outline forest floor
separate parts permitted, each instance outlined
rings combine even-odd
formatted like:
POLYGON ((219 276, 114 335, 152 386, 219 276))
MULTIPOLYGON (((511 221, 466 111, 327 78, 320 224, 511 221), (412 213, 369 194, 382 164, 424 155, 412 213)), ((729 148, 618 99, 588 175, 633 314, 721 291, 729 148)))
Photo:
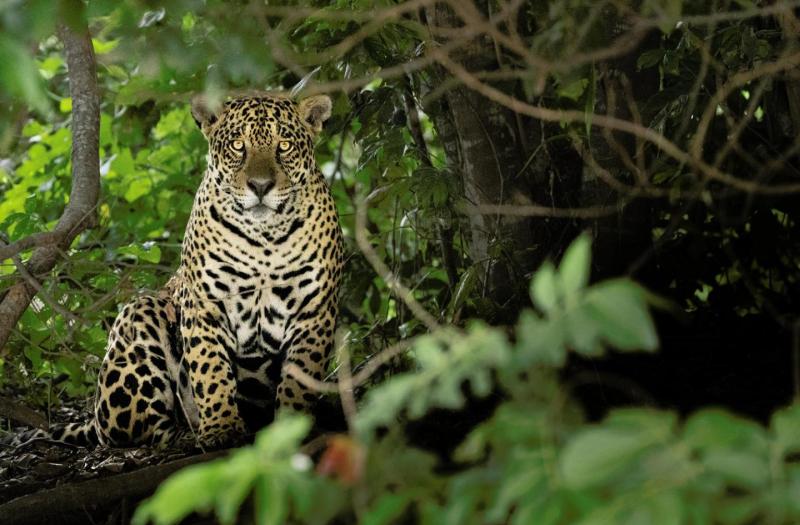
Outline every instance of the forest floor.
MULTIPOLYGON (((230 449, 211 451, 200 450, 189 432, 171 447, 161 448, 144 447, 120 448, 97 447, 89 449, 41 439, 29 440, 20 439, 22 433, 32 427, 3 425, 6 429, 0 436, 0 525, 55 524, 128 524, 138 502, 152 494, 162 481, 183 467, 226 456, 230 449)), ((312 437, 344 431, 343 414, 327 400, 319 402, 315 416, 316 422, 312 437)), ((52 422, 73 422, 90 417, 75 400, 64 403, 50 414, 52 422)), ((43 423, 47 420, 22 405, 24 396, 17 392, 1 399, 16 405, 34 425, 38 418, 43 423)), ((253 434, 245 436, 230 446, 241 446, 252 442, 253 434)), ((187 523, 199 524, 209 522, 202 517, 194 516, 187 523)))
MULTIPOLYGON (((116 448, 98 447, 90 449, 39 439, 18 443, 12 443, 13 438, 29 428, 17 427, 9 430, 2 438, 7 442, 0 444, 0 525, 9 524, 103 523, 107 524, 128 523, 137 503, 151 494, 159 484, 171 474, 186 466, 224 456, 228 450, 203 452, 186 439, 168 448, 116 448)), ((52 414, 55 421, 78 421, 88 415, 73 407, 65 406, 52 414)))

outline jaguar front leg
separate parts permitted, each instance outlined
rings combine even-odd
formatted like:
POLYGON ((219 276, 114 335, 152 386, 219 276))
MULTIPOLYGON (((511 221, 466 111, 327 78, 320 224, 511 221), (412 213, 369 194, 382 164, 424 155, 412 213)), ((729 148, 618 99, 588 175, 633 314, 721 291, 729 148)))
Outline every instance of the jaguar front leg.
POLYGON ((319 381, 323 379, 333 352, 335 324, 337 313, 336 298, 332 294, 326 300, 298 314, 298 318, 291 327, 282 349, 286 353, 280 381, 277 390, 276 410, 283 407, 306 412, 317 399, 316 393, 287 371, 287 364, 297 365, 304 373, 319 381))
POLYGON ((223 312, 216 308, 207 308, 199 310, 184 307, 181 325, 181 333, 184 346, 184 357, 198 418, 196 432, 201 445, 211 447, 222 445, 245 432, 244 423, 240 416, 236 402, 236 382, 231 362, 231 356, 236 344, 235 338, 228 328, 223 312))

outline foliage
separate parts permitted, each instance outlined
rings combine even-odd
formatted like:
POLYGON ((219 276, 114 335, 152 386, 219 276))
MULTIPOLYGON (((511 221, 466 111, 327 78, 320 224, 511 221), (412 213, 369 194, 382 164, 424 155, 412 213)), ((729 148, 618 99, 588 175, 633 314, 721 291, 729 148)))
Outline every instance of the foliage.
MULTIPOLYGON (((56 23, 87 20, 91 27, 102 94, 100 151, 102 186, 98 226, 77 237, 0 353, 0 388, 24 393, 38 406, 90 397, 109 328, 120 306, 139 291, 159 289, 178 265, 183 231, 203 169, 205 144, 187 109, 190 94, 201 92, 213 99, 234 88, 288 89, 317 67, 308 88, 329 87, 335 104, 316 155, 333 191, 348 246, 340 320, 356 367, 390 344, 413 338, 412 352, 383 369, 365 389, 350 436, 333 438, 314 473, 300 443, 308 434, 308 421, 286 416, 227 460, 192 468, 171 481, 136 514, 139 521, 176 522, 195 509, 232 523, 242 502, 257 522, 308 521, 462 523, 790 523, 800 521, 799 408, 770 411, 789 400, 774 386, 790 375, 786 349, 799 312, 800 224, 794 191, 776 191, 773 185, 797 182, 800 82, 794 74, 798 35, 787 28, 783 3, 752 0, 603 2, 576 0, 520 3, 511 23, 495 23, 507 3, 473 2, 488 22, 477 29, 460 10, 464 28, 434 28, 432 7, 380 0, 321 2, 239 2, 176 0, 147 5, 131 1, 31 0, 0 5, 0 240, 12 242, 53 227, 69 198, 72 101, 56 23), (590 362, 600 368, 611 346, 614 360, 635 351, 654 352, 659 338, 645 305, 661 305, 666 296, 689 328, 658 325, 665 351, 713 361, 711 375, 722 382, 720 367, 742 365, 729 375, 767 382, 771 396, 760 416, 766 428, 717 407, 678 412, 647 408, 605 409, 602 421, 585 418, 569 375, 571 362, 590 362), (543 234, 527 245, 500 227, 501 213, 478 220, 469 210, 477 193, 466 175, 452 109, 463 102, 471 113, 491 104, 488 97, 469 107, 456 75, 427 53, 446 48, 447 39, 491 30, 513 31, 510 40, 487 34, 466 43, 492 42, 490 56, 463 64, 490 88, 516 99, 516 106, 549 110, 551 121, 515 114, 512 126, 529 139, 520 166, 504 166, 503 202, 538 205, 553 216, 510 219, 504 224, 543 234), (492 416, 475 427, 447 459, 461 469, 442 473, 433 454, 406 444, 405 423, 470 406, 473 399, 486 395, 503 399, 492 416), (444 327, 430 334, 374 271, 354 242, 357 203, 368 203, 367 228, 374 251, 444 327), (508 282, 523 299, 509 302, 493 297, 487 274, 496 267, 508 267, 508 282), (589 286, 589 236, 564 249, 572 231, 591 230, 596 276, 634 275, 651 293, 628 278, 607 279, 589 286), (715 343, 727 333, 748 336, 732 350, 715 343), (412 132, 408 99, 420 120, 422 144, 412 132), (689 158, 676 158, 651 138, 665 139, 689 158), (623 130, 598 126, 601 117, 622 120, 623 130), (545 263, 532 273, 539 261, 564 252, 560 266, 545 263), (766 374, 750 368, 757 358, 772 365, 766 374), (614 216, 594 218, 595 208, 612 209, 614 216), (705 164, 728 179, 710 176, 705 164), (623 131, 641 125, 640 135, 623 131)), ((0 261, 0 296, 18 278, 11 260, 0 261)), ((503 147, 486 121, 481 129, 493 155, 503 147)), ((767 396, 748 382, 741 395, 751 402, 767 396)), ((658 381, 671 385, 682 378, 659 369, 658 381)), ((695 366, 678 359, 678 371, 695 366)))
MULTIPOLYGON (((104 351, 106 336, 117 304, 124 303, 135 291, 158 289, 179 261, 180 243, 191 206, 196 181, 186 173, 199 173, 205 145, 186 108, 178 108, 163 114, 150 130, 129 128, 130 123, 116 119, 106 112, 101 115, 101 165, 103 201, 99 210, 100 226, 78 239, 69 259, 48 283, 47 292, 63 306, 76 313, 84 323, 76 327, 52 311, 52 305, 39 300, 25 313, 19 335, 26 339, 25 354, 34 366, 35 375, 66 375, 68 394, 81 394, 94 384, 94 372, 104 351), (147 139, 148 147, 140 146, 147 139)), ((12 241, 53 226, 70 190, 68 156, 71 146, 69 130, 63 126, 57 128, 33 122, 25 126, 22 134, 32 144, 9 180, 11 184, 0 206, 1 227, 12 241)), ((0 271, 10 277, 15 267, 7 264, 0 271)))
POLYGON ((339 487, 323 479, 306 475, 312 465, 310 458, 297 451, 299 444, 310 428, 308 416, 292 415, 278 420, 260 434, 253 446, 240 449, 232 457, 186 468, 159 487, 159 496, 140 506, 132 522, 142 524, 152 519, 157 524, 177 523, 193 511, 208 511, 213 509, 222 523, 234 523, 239 509, 249 493, 253 492, 254 521, 261 524, 282 524, 290 513, 307 523, 327 523, 331 508, 336 509, 339 487))
MULTIPOLYGON (((299 79, 295 65, 320 68, 312 83, 355 82, 347 95, 336 92, 333 116, 318 147, 319 162, 330 180, 350 247, 341 321, 350 329, 357 357, 422 331, 418 322, 373 273, 353 244, 355 203, 370 197, 369 228, 378 253, 428 308, 449 320, 476 317, 491 322, 502 317, 503 307, 488 296, 483 262, 468 250, 473 224, 460 211, 467 201, 459 168, 445 158, 441 122, 448 120, 439 99, 446 83, 434 67, 401 78, 387 73, 392 67, 418 59, 429 43, 422 26, 410 15, 364 27, 359 16, 392 5, 385 2, 342 2, 297 6, 317 9, 314 16, 294 15, 282 5, 247 3, 232 10, 227 3, 175 0, 146 11, 134 2, 43 2, 3 6, 1 46, 8 47, 0 78, 0 176, 0 230, 12 241, 52 227, 69 195, 70 107, 61 45, 53 36, 57 15, 73 21, 85 17, 91 24, 103 93, 101 154, 103 188, 99 228, 79 236, 62 265, 43 282, 48 296, 76 314, 83 324, 64 320, 47 301, 37 300, 21 321, 2 360, 10 362, 1 379, 23 384, 41 401, 54 386, 70 397, 89 394, 104 343, 104 333, 121 303, 139 290, 159 288, 178 263, 180 239, 202 169, 203 142, 185 108, 192 91, 218 97, 223 89, 258 86, 287 89, 299 79), (403 93, 410 92, 423 110, 420 116, 430 165, 409 131, 403 93), (451 245, 458 282, 450 282, 442 255, 442 243, 451 245), (265 33, 270 46, 288 56, 264 50, 265 33), (330 49, 342 49, 340 56, 329 57, 330 49)), ((625 77, 634 84, 627 103, 638 109, 642 124, 684 147, 691 138, 692 114, 700 114, 721 82, 790 51, 773 22, 739 15, 724 23, 675 24, 682 14, 703 17, 712 11, 758 8, 758 2, 644 2, 632 9, 664 30, 649 33, 633 55, 634 68, 620 62, 566 67, 571 55, 615 44, 606 28, 625 23, 630 12, 579 0, 524 4, 518 35, 532 52, 558 65, 542 80, 509 56, 504 64, 520 74, 523 99, 558 108, 603 113, 612 95, 620 100, 625 77), (705 55, 717 76, 696 87, 705 55)), ((732 311, 740 318, 767 310, 777 313, 794 311, 797 223, 786 200, 744 201, 694 177, 686 167, 644 144, 650 183, 669 198, 649 205, 640 238, 627 251, 652 249, 646 275, 650 287, 675 299, 686 311, 732 311)), ((767 76, 733 91, 722 106, 731 122, 748 113, 742 133, 759 147, 734 148, 720 166, 743 180, 782 179, 767 161, 795 140, 785 119, 785 95, 767 76), (736 157, 752 151, 744 163, 736 157)), ((607 139, 589 119, 561 126, 532 152, 527 165, 548 164, 549 146, 567 137, 587 145, 608 172, 627 184, 633 180, 629 164, 609 156, 607 139)), ((515 246, 500 234, 489 240, 488 256, 494 264, 510 264, 515 246)), ((707 151, 719 150, 730 133, 720 118, 709 129, 707 151)), ((0 289, 14 282, 12 261, 2 261, 0 289)), ((543 259, 550 247, 524 247, 526 259, 543 259)), ((621 261, 597 261, 606 275, 619 274, 621 261)), ((583 193, 608 201, 587 175, 583 193)), ((521 291, 529 275, 515 267, 514 282, 521 291)), ((540 175, 521 174, 532 187, 545 187, 540 175)))
POLYGON ((137 511, 138 524, 152 518, 158 524, 178 523, 190 510, 214 512, 223 523, 232 523, 247 493, 254 490, 255 523, 281 523, 291 516, 296 520, 322 522, 321 516, 357 516, 358 523, 390 523, 413 516, 422 524, 550 523, 554 524, 795 523, 800 517, 797 495, 800 488, 800 472, 792 459, 799 449, 800 406, 793 406, 775 413, 769 429, 719 409, 700 410, 681 423, 673 412, 641 408, 615 409, 600 423, 586 424, 556 379, 567 350, 594 355, 608 342, 624 350, 653 349, 655 338, 642 290, 630 280, 620 279, 587 287, 589 267, 588 239, 584 235, 574 242, 557 270, 548 263, 533 277, 532 296, 543 313, 526 311, 511 341, 502 330, 475 323, 462 333, 447 329, 417 338, 411 352, 414 368, 370 389, 354 421, 357 440, 334 438, 319 465, 329 464, 331 450, 336 448, 334 464, 323 469, 340 481, 333 483, 309 468, 292 470, 292 464, 309 462, 298 447, 309 426, 299 415, 281 419, 260 433, 254 446, 235 451, 228 459, 190 468, 172 477, 137 511), (450 475, 437 472, 435 458, 405 442, 397 425, 438 408, 458 409, 465 406, 465 392, 482 397, 498 388, 507 393, 491 417, 470 432, 452 456, 462 467, 450 475), (593 321, 591 330, 574 339, 568 335, 578 314, 593 321), (258 484, 273 481, 282 490, 266 501, 258 484), (547 280, 566 293, 552 302, 547 280), (366 467, 357 464, 366 447, 366 467), (315 512, 304 510, 314 501, 315 512), (618 312, 611 300, 622 306, 618 312))

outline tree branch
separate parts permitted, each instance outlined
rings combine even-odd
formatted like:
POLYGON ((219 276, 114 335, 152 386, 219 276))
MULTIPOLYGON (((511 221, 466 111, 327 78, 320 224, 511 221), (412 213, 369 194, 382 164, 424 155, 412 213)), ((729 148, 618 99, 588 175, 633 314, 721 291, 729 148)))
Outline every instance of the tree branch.
POLYGON ((0 246, 0 261, 8 259, 21 252, 30 248, 39 247, 57 243, 61 238, 54 232, 38 232, 13 243, 4 246, 0 246))
MULTIPOLYGON (((84 22, 80 29, 61 25, 59 32, 64 48, 69 76, 69 88, 73 102, 72 125, 72 185, 69 201, 49 238, 46 234, 35 236, 35 240, 15 243, 4 248, 3 255, 13 254, 22 247, 38 246, 27 263, 27 272, 37 277, 50 271, 58 262, 61 252, 66 250, 78 234, 87 228, 94 226, 96 221, 95 212, 100 189, 99 168, 99 97, 97 84, 95 58, 88 28, 84 22), (40 245, 48 238, 52 242, 40 245)), ((11 332, 38 290, 27 280, 21 277, 5 294, 0 305, 0 348, 5 346, 11 332)))

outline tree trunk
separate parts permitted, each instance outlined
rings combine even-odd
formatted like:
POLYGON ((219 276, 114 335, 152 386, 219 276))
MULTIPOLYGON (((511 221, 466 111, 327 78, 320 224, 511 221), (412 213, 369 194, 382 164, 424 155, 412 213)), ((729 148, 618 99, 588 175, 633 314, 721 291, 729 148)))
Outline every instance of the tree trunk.
MULTIPOLYGON (((450 167, 462 179, 465 199, 472 205, 525 204, 535 203, 559 206, 572 198, 580 177, 580 169, 575 170, 574 153, 566 152, 566 158, 560 160, 560 165, 567 167, 569 184, 563 187, 560 173, 551 168, 546 147, 538 148, 546 135, 546 128, 539 122, 527 119, 463 86, 457 86, 447 91, 432 114, 439 138, 442 142, 450 167)), ((503 311, 515 318, 517 309, 512 304, 527 300, 527 284, 530 274, 555 247, 554 240, 562 238, 565 222, 551 219, 472 214, 469 218, 471 233, 469 251, 473 264, 479 265, 482 275, 483 295, 502 307, 495 312, 495 321, 505 321, 503 311)), ((460 47, 451 57, 469 71, 495 72, 500 66, 500 54, 492 40, 485 36, 481 36, 460 47)), ((434 27, 459 28, 462 23, 446 5, 439 4, 428 11, 427 17, 434 27)), ((517 93, 521 91, 516 81, 492 84, 506 92, 517 93)))
MULTIPOLYGON (((787 69, 785 82, 788 104, 795 135, 800 135, 800 68, 787 69)), ((777 17, 787 45, 798 48, 800 36, 800 22, 793 12, 786 12, 781 14, 777 17)))
MULTIPOLYGON (((96 220, 96 208, 100 187, 99 164, 99 99, 96 76, 96 66, 91 37, 84 21, 80 29, 62 25, 59 32, 64 45, 69 78, 70 93, 73 101, 72 128, 72 185, 69 201, 53 232, 53 242, 37 247, 27 264, 28 273, 36 279, 53 269, 63 251, 67 250, 76 236, 85 229, 94 225, 96 220)), ((0 304, 0 348, 4 347, 13 329, 37 291, 35 284, 21 277, 2 297, 0 304)))

